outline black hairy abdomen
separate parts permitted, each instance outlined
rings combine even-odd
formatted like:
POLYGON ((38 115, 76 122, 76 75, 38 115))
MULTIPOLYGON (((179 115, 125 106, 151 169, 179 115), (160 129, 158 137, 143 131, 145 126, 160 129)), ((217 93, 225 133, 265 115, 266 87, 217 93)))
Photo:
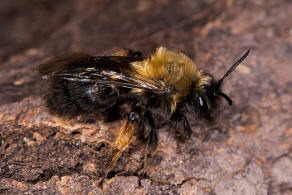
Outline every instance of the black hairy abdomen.
POLYGON ((109 86, 99 85, 92 83, 82 83, 78 82, 70 81, 60 78, 54 78, 50 83, 49 89, 46 98, 46 102, 50 112, 59 115, 63 116, 74 117, 81 114, 96 114, 107 109, 115 104, 118 98, 117 93, 115 89, 109 86))

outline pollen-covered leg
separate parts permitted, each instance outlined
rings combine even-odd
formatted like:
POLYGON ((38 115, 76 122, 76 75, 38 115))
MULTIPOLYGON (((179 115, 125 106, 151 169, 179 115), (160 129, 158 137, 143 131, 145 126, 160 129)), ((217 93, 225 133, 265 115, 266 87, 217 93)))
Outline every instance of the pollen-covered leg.
POLYGON ((172 119, 176 121, 176 129, 178 129, 181 124, 183 128, 183 135, 185 138, 189 138, 191 134, 191 131, 189 123, 187 119, 184 115, 179 112, 175 112, 172 118, 172 119))
POLYGON ((124 150, 128 147, 131 141, 133 134, 134 127, 139 118, 137 113, 133 112, 132 111, 129 115, 127 120, 125 120, 115 140, 113 144, 113 151, 112 155, 113 157, 110 165, 107 169, 107 173, 111 170, 121 155, 124 150))

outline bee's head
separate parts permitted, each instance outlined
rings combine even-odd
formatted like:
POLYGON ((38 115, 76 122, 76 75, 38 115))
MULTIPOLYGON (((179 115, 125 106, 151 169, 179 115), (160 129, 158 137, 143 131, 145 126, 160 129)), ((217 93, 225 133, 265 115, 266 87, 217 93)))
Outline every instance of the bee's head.
POLYGON ((213 76, 203 71, 199 72, 197 77, 193 83, 193 93, 191 96, 191 104, 193 105, 194 109, 203 114, 204 115, 209 115, 214 108, 216 108, 216 103, 219 98, 219 97, 223 98, 227 101, 229 105, 232 105, 232 101, 231 98, 221 91, 221 86, 225 78, 229 76, 232 71, 247 57, 250 51, 249 49, 237 62, 232 65, 230 69, 226 72, 222 78, 218 80, 215 80, 213 76))

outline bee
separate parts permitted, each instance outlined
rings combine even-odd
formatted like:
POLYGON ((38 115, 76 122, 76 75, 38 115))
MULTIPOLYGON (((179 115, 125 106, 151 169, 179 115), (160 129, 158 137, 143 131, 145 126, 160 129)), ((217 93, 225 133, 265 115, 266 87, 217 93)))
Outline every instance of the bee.
POLYGON ((53 59, 39 65, 39 71, 41 76, 48 81, 48 91, 45 97, 47 106, 51 112, 58 115, 74 117, 80 115, 107 113, 112 107, 118 107, 123 104, 128 105, 129 110, 126 112, 123 124, 113 142, 112 165, 116 162, 122 153, 130 144, 134 129, 138 127, 146 141, 146 148, 148 152, 154 153, 158 144, 158 130, 167 123, 172 122, 182 126, 184 134, 188 137, 192 134, 188 120, 184 114, 187 112, 197 113, 198 116, 209 119, 216 109, 220 97, 226 100, 229 105, 232 105, 232 100, 221 89, 222 83, 231 73, 249 54, 250 49, 237 61, 230 68, 218 81, 210 74, 203 70, 198 70, 192 60, 182 53, 177 53, 169 50, 163 47, 159 47, 153 55, 148 57, 144 57, 141 52, 129 50, 123 50, 115 55, 107 56, 93 56, 81 53, 67 55, 53 59))

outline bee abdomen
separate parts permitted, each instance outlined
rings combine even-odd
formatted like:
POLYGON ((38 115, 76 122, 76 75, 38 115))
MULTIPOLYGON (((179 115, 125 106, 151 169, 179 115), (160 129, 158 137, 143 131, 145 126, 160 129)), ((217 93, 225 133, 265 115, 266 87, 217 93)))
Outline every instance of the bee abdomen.
POLYGON ((90 113, 97 113, 108 108, 112 106, 116 103, 118 97, 115 89, 109 86, 96 85, 91 83, 81 84, 76 82, 72 82, 61 79, 56 79, 51 83, 49 91, 47 95, 46 100, 50 112, 63 116, 74 117, 81 114, 90 113))

